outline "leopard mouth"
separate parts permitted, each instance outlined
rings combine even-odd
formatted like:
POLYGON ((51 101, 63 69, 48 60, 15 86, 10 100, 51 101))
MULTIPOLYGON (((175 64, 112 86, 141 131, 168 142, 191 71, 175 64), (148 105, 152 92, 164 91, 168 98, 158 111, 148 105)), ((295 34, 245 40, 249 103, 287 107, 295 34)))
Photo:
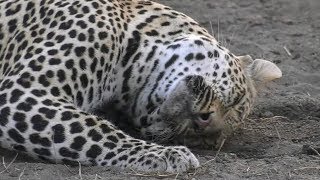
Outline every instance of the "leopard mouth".
POLYGON ((194 123, 194 128, 197 129, 204 129, 209 126, 210 122, 211 121, 199 119, 197 119, 193 121, 194 123))
POLYGON ((174 139, 177 138, 194 137, 203 138, 203 136, 206 136, 206 129, 210 126, 211 122, 212 121, 207 118, 202 118, 195 117, 191 118, 193 119, 189 118, 179 121, 174 121, 176 122, 171 124, 173 135, 174 133, 174 139), (179 122, 181 123, 176 123, 179 122))

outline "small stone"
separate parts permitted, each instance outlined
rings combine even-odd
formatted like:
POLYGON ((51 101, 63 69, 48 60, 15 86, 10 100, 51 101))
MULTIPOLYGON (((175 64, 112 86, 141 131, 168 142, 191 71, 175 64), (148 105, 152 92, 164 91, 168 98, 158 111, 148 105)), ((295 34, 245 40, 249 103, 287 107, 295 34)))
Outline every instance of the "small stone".
POLYGON ((268 111, 266 111, 262 113, 261 116, 267 118, 273 117, 274 116, 272 112, 268 111))
POLYGON ((285 24, 289 25, 293 25, 294 23, 294 21, 292 19, 284 18, 280 20, 285 24))
POLYGON ((233 153, 231 153, 229 154, 232 159, 236 159, 237 157, 237 155, 233 153))
POLYGON ((281 60, 277 59, 273 61, 275 64, 280 64, 281 62, 281 60))
POLYGON ((43 167, 39 166, 38 166, 33 169, 37 170, 43 170, 43 167))
POLYGON ((271 50, 270 52, 276 55, 280 55, 280 52, 276 50, 271 50))
POLYGON ((297 59, 301 57, 302 56, 298 53, 296 54, 291 58, 293 59, 297 59))

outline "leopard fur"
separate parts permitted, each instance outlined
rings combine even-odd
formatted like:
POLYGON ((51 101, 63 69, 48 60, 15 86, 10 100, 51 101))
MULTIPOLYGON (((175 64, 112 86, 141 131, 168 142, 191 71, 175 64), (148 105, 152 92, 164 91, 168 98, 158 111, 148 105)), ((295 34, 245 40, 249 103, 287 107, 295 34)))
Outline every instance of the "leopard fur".
POLYGON ((199 161, 189 149, 183 146, 164 146, 158 144, 175 139, 180 140, 190 136, 210 141, 214 139, 220 140, 241 124, 249 113, 255 96, 255 87, 257 83, 281 77, 281 72, 273 63, 262 60, 253 60, 248 56, 235 56, 222 46, 203 28, 191 18, 166 6, 146 0, 11 0, 1 0, 0 5, 0 146, 8 149, 12 149, 46 161, 88 165, 113 166, 148 171, 182 172, 199 166, 199 161), (107 118, 97 115, 96 111, 109 112, 115 109, 128 117, 130 125, 140 132, 141 139, 134 138, 118 128, 107 118))

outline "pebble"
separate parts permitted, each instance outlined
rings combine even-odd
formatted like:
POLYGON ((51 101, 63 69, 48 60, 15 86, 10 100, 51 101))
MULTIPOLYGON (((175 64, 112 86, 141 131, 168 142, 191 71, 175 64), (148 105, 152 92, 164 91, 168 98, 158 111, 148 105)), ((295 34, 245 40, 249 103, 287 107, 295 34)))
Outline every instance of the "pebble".
POLYGON ((274 116, 272 112, 268 111, 266 111, 262 113, 261 116, 267 118, 273 117, 274 116))

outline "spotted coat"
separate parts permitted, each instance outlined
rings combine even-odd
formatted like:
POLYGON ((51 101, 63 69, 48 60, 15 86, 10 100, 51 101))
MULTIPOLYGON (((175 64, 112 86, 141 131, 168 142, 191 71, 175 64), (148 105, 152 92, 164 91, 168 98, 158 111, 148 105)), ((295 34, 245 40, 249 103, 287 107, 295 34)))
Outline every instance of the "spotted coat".
POLYGON ((138 0, 11 0, 0 0, 0 142, 2 147, 16 150, 47 161, 91 165, 127 167, 147 171, 181 172, 200 165, 197 159, 185 146, 164 146, 153 143, 184 138, 186 132, 192 131, 193 136, 211 135, 224 129, 220 122, 231 125, 239 124, 248 114, 255 93, 249 76, 246 72, 242 60, 220 45, 210 34, 191 18, 168 7, 150 1, 138 0), (120 130, 108 119, 103 116, 97 115, 98 111, 107 114, 115 109, 129 118, 129 126, 133 126, 140 132, 142 140, 134 138, 120 130), (224 118, 231 113, 233 118, 224 118))

